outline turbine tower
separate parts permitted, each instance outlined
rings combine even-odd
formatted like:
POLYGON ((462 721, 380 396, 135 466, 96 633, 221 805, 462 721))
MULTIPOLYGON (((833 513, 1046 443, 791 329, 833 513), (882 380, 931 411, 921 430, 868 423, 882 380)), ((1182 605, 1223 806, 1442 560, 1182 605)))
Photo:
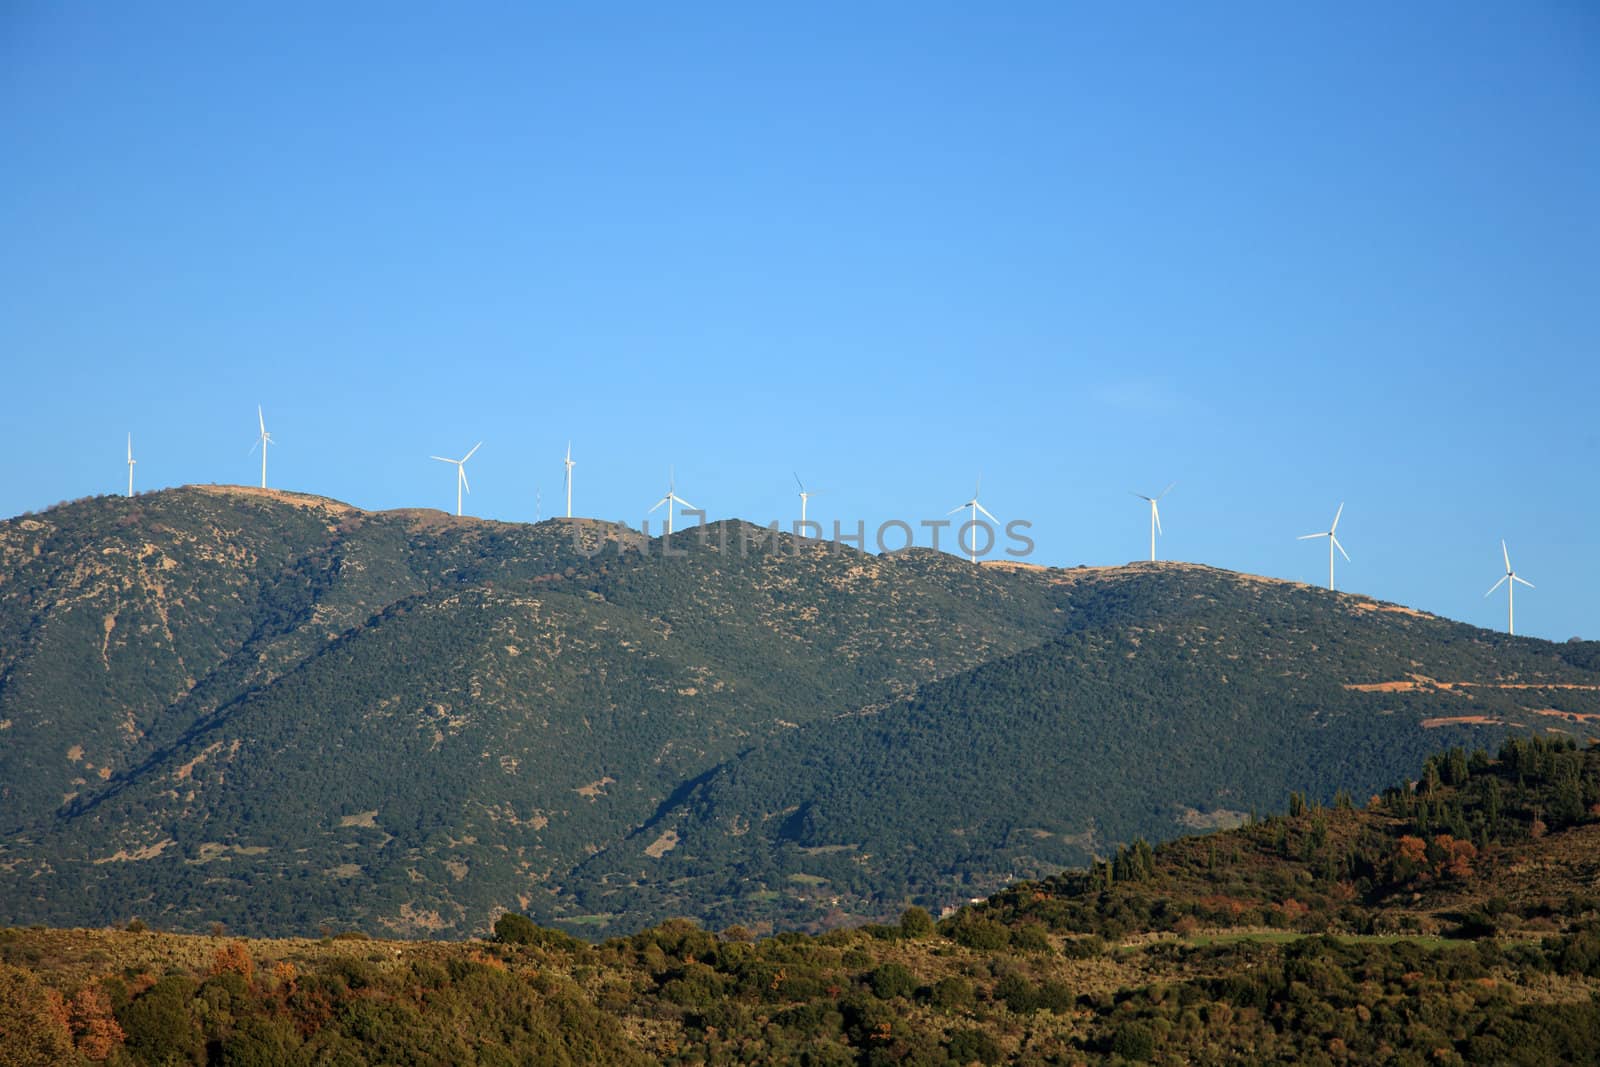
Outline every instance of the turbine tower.
POLYGON ((1502 538, 1502 549, 1506 572, 1485 595, 1485 599, 1492 594, 1503 584, 1507 585, 1508 591, 1508 634, 1514 635, 1514 591, 1516 583, 1520 583, 1534 589, 1533 584, 1515 574, 1509 561, 1509 554, 1504 540, 1502 538))
POLYGON ((127 494, 130 498, 133 494, 133 488, 134 466, 136 462, 132 454, 131 445, 131 431, 128 436, 127 447, 128 485, 127 494))
POLYGON ((260 431, 257 439, 250 449, 252 454, 259 445, 261 452, 262 466, 261 481, 261 488, 267 488, 267 454, 268 446, 274 443, 269 432, 266 430, 261 406, 258 404, 258 420, 260 431))
MULTIPOLYGON (((794 476, 799 488, 799 496, 802 504, 801 513, 801 519, 802 529, 807 520, 807 505, 810 496, 816 495, 820 495, 822 491, 808 491, 798 477, 797 471, 794 476)), ((801 536, 805 536, 802 532, 801 536)))
POLYGON ((566 516, 569 520, 572 516, 572 470, 576 463, 571 458, 571 444, 569 440, 564 462, 565 472, 566 516))
POLYGON ((1164 535, 1164 530, 1161 529, 1158 508, 1158 501, 1163 498, 1175 487, 1175 483, 1170 483, 1161 493, 1154 497, 1136 493, 1131 494, 1149 503, 1151 516, 1151 553, 1150 558, 1152 562, 1156 560, 1156 540, 1158 532, 1164 535))
POLYGON ((1304 535, 1296 539, 1304 540, 1325 537, 1329 538, 1329 587, 1330 591, 1334 589, 1334 551, 1335 547, 1350 563, 1350 558, 1342 545, 1336 537, 1337 524, 1342 514, 1343 502, 1341 502, 1329 531, 1304 535))
POLYGON ((458 475, 456 482, 457 492, 457 517, 462 515, 462 495, 463 489, 470 494, 470 487, 465 472, 464 465, 478 450, 483 442, 479 441, 464 457, 458 460, 435 456, 429 458, 442 462, 457 465, 458 475))
POLYGON ((664 504, 669 506, 666 515, 666 532, 669 536, 673 531, 673 509, 671 505, 675 503, 691 510, 696 510, 694 506, 675 493, 675 478, 672 468, 669 466, 669 492, 648 510, 652 513, 664 504))
POLYGON ((980 512, 991 520, 998 524, 999 520, 980 503, 978 499, 981 480, 981 474, 976 483, 973 497, 968 501, 950 510, 947 515, 954 514, 964 509, 971 509, 971 543, 969 547, 970 561, 975 564, 978 562, 976 536, 977 517, 980 512))

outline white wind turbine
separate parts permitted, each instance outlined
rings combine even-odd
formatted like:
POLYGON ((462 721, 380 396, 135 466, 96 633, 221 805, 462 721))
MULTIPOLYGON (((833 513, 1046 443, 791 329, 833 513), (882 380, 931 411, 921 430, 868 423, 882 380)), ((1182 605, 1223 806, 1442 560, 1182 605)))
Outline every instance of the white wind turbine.
POLYGON ((570 519, 572 515, 572 471, 575 463, 571 458, 571 444, 569 440, 564 461, 565 473, 566 517, 570 519))
POLYGON ((133 488, 134 466, 136 462, 132 454, 131 445, 131 431, 128 435, 127 450, 128 482, 128 489, 127 494, 130 498, 133 494, 133 488))
MULTIPOLYGON (((807 505, 810 496, 821 495, 822 491, 808 491, 798 477, 797 471, 794 476, 799 488, 799 496, 802 504, 801 513, 801 517, 802 531, 807 520, 807 505)), ((802 532, 801 536, 805 536, 802 532)))
POLYGON ((696 510, 693 505, 677 495, 675 491, 675 478, 672 468, 669 466, 669 492, 648 510, 652 513, 663 505, 668 505, 666 516, 666 532, 669 536, 673 531, 673 511, 672 504, 675 503, 690 510, 696 510))
POLYGON ((1514 591, 1516 582, 1534 588, 1533 584, 1515 574, 1509 561, 1509 554, 1504 540, 1502 538, 1502 549, 1506 572, 1484 596, 1486 598, 1497 590, 1502 584, 1506 584, 1508 589, 1508 634, 1514 634, 1514 591))
POLYGON ((1329 589, 1334 590, 1334 551, 1335 547, 1350 563, 1350 558, 1342 545, 1336 537, 1337 524, 1342 514, 1344 503, 1341 502, 1329 531, 1304 535, 1296 539, 1304 540, 1325 537, 1329 538, 1329 589))
POLYGON ((459 460, 436 456, 429 457, 438 461, 456 465, 459 473, 456 482, 457 492, 457 517, 462 515, 462 495, 463 489, 470 494, 470 487, 465 472, 464 465, 478 450, 483 442, 479 441, 464 457, 459 460))
POLYGON ((1154 497, 1136 493, 1131 494, 1149 503, 1151 516, 1151 561, 1156 561, 1156 538, 1158 532, 1165 534, 1161 528, 1158 509, 1158 501, 1163 498, 1174 488, 1176 483, 1170 483, 1161 493, 1154 497))
POLYGON ((970 500, 950 510, 947 515, 956 513, 964 509, 971 508, 971 543, 969 549, 971 562, 978 563, 976 538, 977 517, 980 512, 998 525, 998 519, 979 502, 978 497, 981 486, 981 474, 975 485, 974 495, 970 500))
POLYGON ((260 431, 257 439, 249 451, 253 453, 258 445, 261 449, 262 459, 261 488, 267 488, 267 452, 268 446, 275 443, 272 439, 270 433, 266 430, 261 406, 258 404, 258 420, 260 431))

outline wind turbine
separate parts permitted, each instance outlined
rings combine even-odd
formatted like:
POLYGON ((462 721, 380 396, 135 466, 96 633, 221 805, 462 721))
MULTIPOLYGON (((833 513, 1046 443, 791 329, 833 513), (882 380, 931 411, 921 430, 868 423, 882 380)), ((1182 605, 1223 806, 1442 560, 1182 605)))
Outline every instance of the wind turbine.
POLYGON ((262 459, 261 489, 267 488, 267 452, 268 446, 274 443, 269 432, 266 430, 261 406, 258 404, 258 420, 260 432, 256 442, 249 451, 253 453, 258 445, 261 449, 262 459))
POLYGON ((971 532, 970 559, 974 564, 978 562, 976 547, 976 535, 977 517, 980 512, 996 523, 1000 521, 978 501, 979 490, 981 486, 981 474, 976 483, 973 497, 968 501, 950 510, 947 515, 955 513, 967 508, 971 508, 971 532))
POLYGON ((1334 547, 1350 562, 1350 558, 1342 545, 1336 537, 1337 524, 1342 514, 1344 503, 1341 502, 1329 531, 1304 535, 1296 539, 1304 540, 1325 537, 1329 538, 1329 589, 1334 590, 1334 547))
POLYGON ((802 530, 807 520, 807 506, 809 497, 815 495, 820 495, 822 491, 808 491, 798 477, 797 471, 794 476, 799 488, 799 495, 802 504, 801 515, 802 530))
POLYGON ((564 462, 565 470, 566 516, 569 520, 572 516, 571 496, 572 492, 572 470, 576 463, 571 458, 571 444, 569 440, 564 462))
POLYGON ((666 532, 669 536, 673 531, 673 510, 671 504, 675 503, 691 510, 696 510, 693 505, 675 494, 675 479, 673 471, 669 466, 669 492, 648 510, 652 513, 664 504, 669 505, 666 514, 666 532))
POLYGON ((1160 523, 1158 509, 1158 501, 1163 498, 1174 488, 1176 483, 1170 483, 1158 496, 1152 497, 1137 493, 1131 494, 1148 502, 1150 506, 1151 518, 1151 561, 1156 561, 1156 539, 1158 531, 1164 535, 1160 523))
POLYGON ((130 498, 133 494, 133 488, 134 466, 136 462, 132 455, 131 444, 131 431, 128 435, 127 450, 128 480, 128 489, 127 494, 130 498))
POLYGON ((436 456, 429 457, 435 460, 456 465, 458 470, 457 485, 457 517, 462 515, 462 491, 470 492, 470 487, 465 472, 464 465, 481 446, 481 440, 463 457, 459 460, 436 456))
POLYGON ((1506 572, 1485 595, 1485 599, 1497 590, 1502 584, 1506 584, 1508 589, 1508 634, 1514 635, 1514 591, 1516 582, 1534 588, 1533 584, 1515 574, 1509 562, 1509 556, 1505 541, 1502 538, 1502 549, 1506 572))

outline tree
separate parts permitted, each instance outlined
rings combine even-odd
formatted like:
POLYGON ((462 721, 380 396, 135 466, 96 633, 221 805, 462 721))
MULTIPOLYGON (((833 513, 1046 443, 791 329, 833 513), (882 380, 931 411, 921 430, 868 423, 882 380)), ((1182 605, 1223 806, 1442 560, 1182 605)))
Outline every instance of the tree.
POLYGON ((934 930, 934 923, 930 914, 924 908, 913 906, 906 909, 900 917, 900 930, 903 937, 914 940, 930 936, 934 930))
POLYGON ((3 1055, 7 1063, 22 1067, 56 1067, 81 1061, 74 1049, 68 1016, 60 996, 46 987, 30 974, 16 967, 0 963, 0 1034, 4 1035, 3 1055))
POLYGON ((67 1004, 71 1027, 77 1048, 85 1058, 93 1062, 104 1061, 124 1042, 124 1034, 113 1013, 109 997, 100 985, 90 985, 79 990, 67 1004))
POLYGON ((536 943, 539 939, 540 929, 533 921, 524 916, 507 911, 496 920, 493 929, 495 940, 503 944, 512 944, 527 945, 536 943))

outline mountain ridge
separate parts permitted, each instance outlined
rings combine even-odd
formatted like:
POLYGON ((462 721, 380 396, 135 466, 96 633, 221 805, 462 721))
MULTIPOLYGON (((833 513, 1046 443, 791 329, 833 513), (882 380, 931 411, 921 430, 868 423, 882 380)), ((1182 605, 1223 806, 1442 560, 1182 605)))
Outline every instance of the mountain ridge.
POLYGON ((597 933, 684 913, 756 925, 812 925, 889 915, 908 897, 936 905, 1096 857, 1131 836, 1172 837, 1193 820, 1275 803, 1290 787, 1324 792, 1388 780, 1433 750, 1518 729, 1585 731, 1599 710, 1600 646, 1511 638, 1369 598, 1177 561, 1073 569, 970 562, 929 548, 878 556, 729 519, 672 535, 673 553, 621 525, 582 519, 503 524, 415 508, 373 513, 325 498, 244 487, 196 487, 135 496, 91 498, 0 526, 0 819, 15 839, 0 847, 0 918, 78 921, 113 916, 144 900, 175 922, 299 933, 353 909, 386 929, 470 933, 506 907, 597 933), (1400 688, 1411 674, 1477 686, 1400 688), (964 829, 944 817, 955 810, 985 813, 964 829), (895 765, 917 752, 915 774, 895 765))

